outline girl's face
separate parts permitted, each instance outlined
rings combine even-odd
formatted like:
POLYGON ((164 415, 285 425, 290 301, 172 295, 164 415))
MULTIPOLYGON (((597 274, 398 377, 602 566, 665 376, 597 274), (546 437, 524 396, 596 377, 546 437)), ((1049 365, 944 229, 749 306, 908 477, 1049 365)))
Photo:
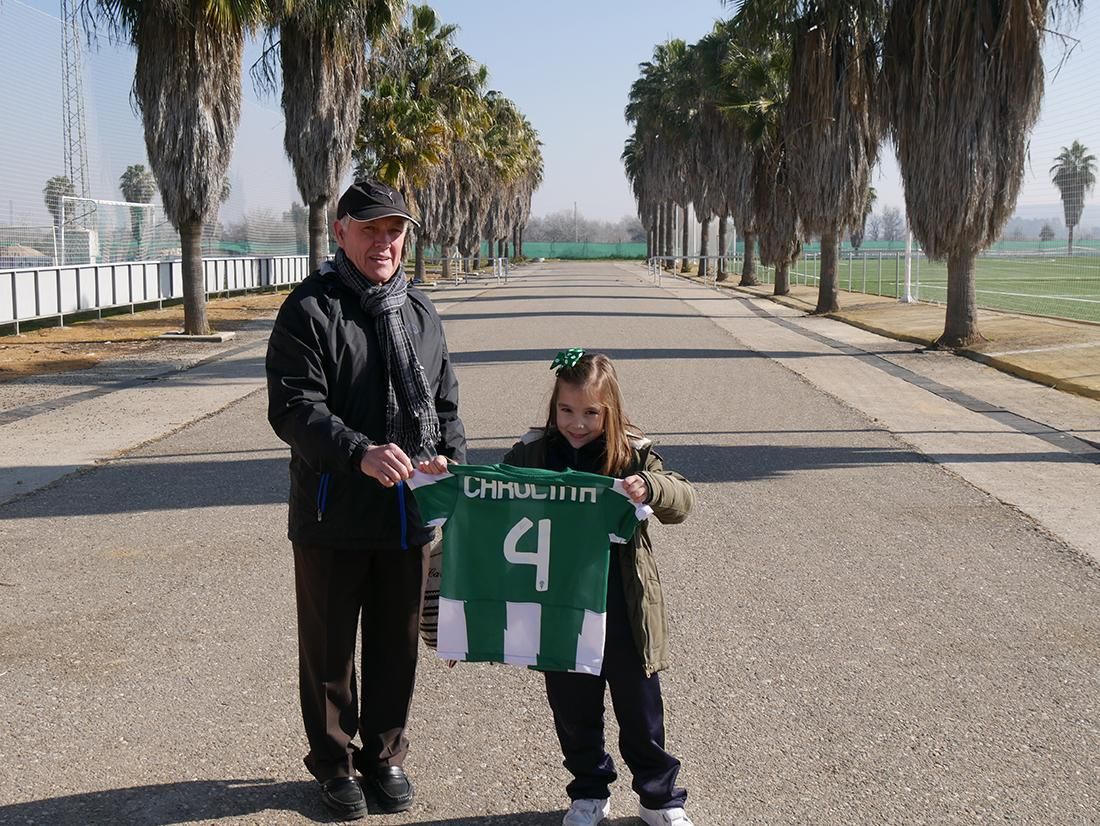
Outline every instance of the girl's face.
POLYGON ((566 438, 573 448, 579 448, 603 434, 605 427, 605 408, 598 398, 591 394, 590 388, 577 386, 566 382, 561 382, 558 388, 555 415, 555 426, 566 438))

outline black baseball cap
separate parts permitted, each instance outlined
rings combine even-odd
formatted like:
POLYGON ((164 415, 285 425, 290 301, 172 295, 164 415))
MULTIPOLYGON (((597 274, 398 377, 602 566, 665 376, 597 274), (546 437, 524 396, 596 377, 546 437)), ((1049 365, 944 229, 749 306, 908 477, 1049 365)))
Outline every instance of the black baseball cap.
POLYGON ((337 210, 337 219, 347 216, 353 220, 364 222, 392 216, 402 217, 419 227, 419 221, 412 216, 401 193, 392 187, 375 180, 362 180, 352 184, 339 199, 337 210))

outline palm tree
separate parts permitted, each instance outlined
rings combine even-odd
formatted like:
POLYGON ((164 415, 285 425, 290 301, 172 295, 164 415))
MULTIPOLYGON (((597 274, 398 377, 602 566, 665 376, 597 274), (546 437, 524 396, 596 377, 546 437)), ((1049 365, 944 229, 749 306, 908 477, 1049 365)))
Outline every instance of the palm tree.
POLYGON ((973 266, 977 253, 995 240, 1015 207, 1023 172, 1029 135, 1039 112, 1044 76, 1041 48, 1048 17, 1061 8, 1080 5, 1080 0, 894 0, 890 9, 884 47, 884 104, 904 183, 907 216, 913 232, 929 257, 947 260, 948 280, 945 328, 937 343, 947 347, 964 347, 984 340, 978 328, 973 266))
POLYGON ((491 91, 485 96, 490 125, 485 140, 485 153, 487 198, 485 227, 492 257, 495 243, 497 257, 506 257, 507 238, 516 225, 524 197, 529 202, 532 193, 530 173, 536 168, 541 179, 541 154, 537 133, 513 102, 498 92, 491 91))
POLYGON ((867 219, 871 212, 874 203, 877 199, 877 193, 874 187, 869 187, 860 218, 855 225, 850 228, 850 242, 853 248, 858 251, 861 247, 864 239, 867 219))
POLYGON ((648 196, 643 170, 644 164, 641 145, 636 135, 632 134, 627 139, 620 157, 624 166, 624 171, 638 205, 638 212, 641 222, 646 229, 647 259, 657 255, 657 207, 648 196))
POLYGON ((745 242, 746 252, 741 284, 747 286, 755 284, 754 261, 755 232, 751 189, 752 153, 745 134, 731 110, 737 104, 732 87, 722 75, 735 29, 730 21, 721 21, 694 46, 695 68, 699 78, 698 129, 700 135, 698 165, 695 174, 704 176, 710 183, 700 192, 701 200, 696 206, 703 214, 718 214, 718 265, 717 280, 724 281, 729 277, 726 268, 728 216, 732 217, 745 242))
POLYGON ((821 237, 821 264, 816 314, 838 311, 837 270, 840 233, 859 222, 866 201, 871 172, 877 160, 880 129, 871 103, 878 76, 878 42, 885 22, 882 0, 746 0, 741 12, 753 18, 754 25, 781 32, 792 51, 784 130, 790 183, 804 231, 821 237))
MULTIPOLYGON (((156 182, 151 172, 142 164, 133 164, 128 166, 119 179, 119 188, 125 200, 134 203, 150 203, 156 193, 156 182)), ((140 251, 145 214, 145 210, 138 207, 130 207, 132 239, 136 248, 135 253, 140 251)))
POLYGON ((378 48, 371 60, 363 109, 354 155, 358 174, 377 177, 401 190, 420 215, 421 225, 416 234, 416 279, 424 278, 424 245, 436 241, 449 247, 469 205, 461 198, 448 198, 454 175, 467 176, 471 170, 458 170, 454 158, 462 142, 469 142, 475 158, 479 158, 478 143, 488 126, 483 92, 488 72, 454 44, 455 25, 442 23, 429 5, 411 6, 409 22, 378 48), (453 202, 458 214, 444 207, 453 202))
POLYGON ((133 97, 142 115, 148 159, 159 188, 167 217, 181 235, 185 334, 208 334, 201 244, 204 224, 217 210, 239 120, 241 92, 241 63, 246 33, 265 19, 267 0, 86 0, 117 34, 129 40, 137 52, 133 97))
POLYGON ((1059 190, 1063 204, 1065 220, 1068 231, 1067 254, 1073 255, 1073 240, 1074 228, 1079 224, 1084 206, 1085 195, 1092 190, 1096 182, 1096 156, 1088 153, 1088 149, 1075 139, 1070 147, 1063 147, 1055 159, 1055 163, 1049 170, 1054 184, 1059 190))
POLYGON ((511 201, 505 212, 506 225, 510 226, 513 242, 513 255, 523 258, 523 232, 530 218, 532 198, 534 193, 542 183, 544 172, 543 158, 537 132, 525 118, 521 132, 521 142, 523 146, 521 172, 511 188, 511 201))
MULTIPOLYGON (((317 269, 327 256, 327 203, 336 195, 351 159, 362 108, 362 92, 367 80, 367 44, 397 26, 405 7, 405 0, 271 0, 273 24, 267 40, 273 42, 277 32, 281 68, 282 106, 285 118, 284 147, 294 169, 299 190, 309 210, 309 260, 311 269, 317 269)), ((257 77, 265 88, 274 88, 277 81, 270 58, 263 63, 257 77)))
POLYGON ((71 197, 76 195, 75 189, 70 179, 63 176, 54 176, 48 179, 43 189, 43 194, 46 207, 53 218, 55 228, 60 228, 64 217, 64 208, 63 197, 67 196, 71 197))
MULTIPOLYGON (((652 60, 639 64, 640 76, 632 85, 625 113, 627 122, 634 125, 633 165, 641 164, 633 170, 635 194, 644 193, 645 202, 639 202, 639 213, 644 219, 655 211, 659 214, 658 253, 671 257, 674 204, 686 209, 688 201, 685 184, 687 135, 675 93, 686 64, 683 58, 688 46, 683 40, 673 39, 655 47, 652 60)), ((665 267, 673 267, 670 259, 665 267)))
MULTIPOLYGON (((735 32, 731 38, 723 69, 726 82, 730 85, 731 110, 743 130, 753 155, 751 176, 753 224, 759 244, 761 262, 775 268, 774 295, 789 294, 788 269, 801 253, 802 233, 796 199, 790 182, 790 151, 787 141, 789 122, 786 113, 791 55, 789 47, 775 30, 754 26, 742 11, 734 19, 735 32)), ((750 257, 750 239, 746 238, 746 268, 750 257)))

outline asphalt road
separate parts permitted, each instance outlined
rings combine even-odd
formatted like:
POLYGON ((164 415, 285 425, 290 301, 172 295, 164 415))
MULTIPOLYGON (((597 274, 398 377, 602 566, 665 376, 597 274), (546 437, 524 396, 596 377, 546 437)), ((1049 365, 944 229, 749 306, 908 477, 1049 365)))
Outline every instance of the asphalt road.
MULTIPOLYGON (((438 293, 459 374, 472 461, 495 462, 527 426, 544 421, 554 352, 574 345, 608 352, 617 363, 631 417, 653 437, 667 463, 697 483, 698 507, 687 523, 653 530, 671 613, 673 667, 664 674, 670 750, 682 758, 691 814, 698 825, 781 824, 1100 823, 1100 576, 1089 546, 1100 472, 1095 449, 1078 438, 1096 428, 1095 408, 989 377, 980 366, 925 360, 911 348, 748 299, 734 299, 673 279, 658 288, 632 265, 545 265, 526 268, 507 284, 438 293), (1065 484, 1079 501, 1067 508, 1065 484)), ((0 824, 312 823, 327 820, 301 760, 290 547, 285 537, 286 449, 267 428, 261 390, 262 339, 228 357, 224 375, 179 373, 189 392, 149 404, 146 418, 192 404, 198 420, 99 448, 101 463, 67 477, 61 472, 88 462, 51 459, 57 479, 0 506, 0 824)), ((442 664, 425 651, 414 706, 409 771, 418 786, 418 803, 405 815, 371 815, 370 824, 559 824, 566 782, 538 674, 507 666, 442 664)), ((12 426, 42 432, 59 410, 34 412, 34 392, 21 388, 23 417, 0 424, 4 474, 33 465, 3 433, 12 426)), ((628 778, 620 778, 612 798, 612 824, 636 824, 628 778)), ((103 394, 65 408, 79 422, 82 406, 103 394)))

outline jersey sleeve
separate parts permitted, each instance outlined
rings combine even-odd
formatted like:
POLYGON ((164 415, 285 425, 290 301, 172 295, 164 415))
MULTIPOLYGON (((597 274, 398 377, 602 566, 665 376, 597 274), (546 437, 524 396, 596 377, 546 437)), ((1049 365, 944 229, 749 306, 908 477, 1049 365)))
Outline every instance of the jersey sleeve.
POLYGON ((625 543, 630 539, 640 522, 646 519, 652 514, 652 509, 646 504, 635 504, 626 493, 622 485, 622 480, 616 479, 606 497, 609 503, 608 514, 608 526, 609 536, 612 542, 625 543))
POLYGON ((407 483, 415 498, 425 525, 432 526, 443 526, 453 512, 460 483, 459 477, 449 472, 436 475, 415 471, 407 483))

